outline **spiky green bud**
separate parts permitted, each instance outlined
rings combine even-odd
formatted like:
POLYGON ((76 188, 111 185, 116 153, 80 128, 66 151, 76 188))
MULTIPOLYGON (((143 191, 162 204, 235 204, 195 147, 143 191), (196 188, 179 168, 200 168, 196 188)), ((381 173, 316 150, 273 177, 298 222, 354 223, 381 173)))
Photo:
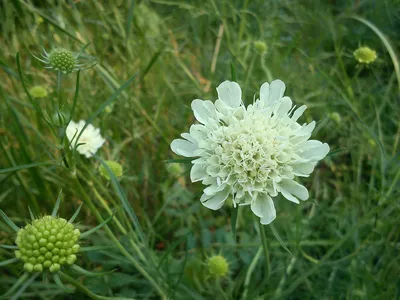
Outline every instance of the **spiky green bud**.
POLYGON ((37 98, 43 98, 47 96, 48 95, 47 91, 44 87, 40 86, 33 86, 29 91, 29 93, 32 97, 37 98))
MULTIPOLYGON (((109 167, 116 177, 121 177, 123 174, 123 169, 122 165, 115 161, 105 161, 105 162, 107 165, 109 167)), ((111 178, 109 174, 103 164, 101 164, 99 168, 99 171, 101 175, 102 176, 108 180, 112 179, 111 178)))
POLYGON ((229 270, 229 266, 226 260, 223 256, 219 255, 216 255, 209 258, 207 263, 208 269, 209 274, 214 277, 222 277, 226 276, 229 270))
POLYGON ((80 231, 74 228, 73 224, 69 223, 64 219, 50 216, 45 216, 41 218, 33 220, 32 223, 19 230, 17 234, 16 243, 19 249, 15 251, 15 256, 23 261, 25 271, 30 272, 42 272, 46 269, 53 273, 59 271, 62 265, 72 265, 77 258, 75 254, 79 251, 79 247, 78 240, 80 235, 80 231))
POLYGON ((77 62, 76 59, 71 52, 65 49, 59 48, 54 48, 49 54, 48 58, 48 62, 50 67, 56 70, 58 70, 64 73, 70 73, 74 71, 76 67, 77 62))
POLYGON ((368 47, 361 47, 356 50, 355 50, 353 54, 356 59, 358 62, 367 64, 371 63, 375 61, 377 57, 376 51, 373 50, 368 47))

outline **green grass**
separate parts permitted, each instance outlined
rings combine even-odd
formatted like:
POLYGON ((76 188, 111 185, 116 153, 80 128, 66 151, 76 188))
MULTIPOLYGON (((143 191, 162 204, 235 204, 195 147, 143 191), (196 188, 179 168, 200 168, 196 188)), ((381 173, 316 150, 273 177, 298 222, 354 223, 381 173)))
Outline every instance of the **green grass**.
MULTIPOLYGON (((42 281, 41 275, 18 292, 21 298, 50 299, 86 299, 90 293, 111 297, 126 297, 138 299, 159 299, 160 291, 172 299, 398 299, 400 295, 399 220, 400 153, 399 62, 396 56, 399 46, 400 5, 398 1, 274 1, 162 1, 4 1, 0 2, 0 171, 0 208, 20 227, 29 219, 28 205, 36 215, 50 214, 61 189, 63 194, 58 214, 69 219, 83 201, 82 210, 75 220, 83 231, 90 230, 114 213, 114 219, 83 242, 83 251, 77 262, 81 267, 94 272, 116 270, 106 275, 93 277, 66 270, 60 277, 67 288, 77 287, 75 294, 69 294, 53 281, 42 281), (169 148, 170 142, 195 122, 189 105, 194 98, 216 100, 216 88, 222 81, 232 79, 231 64, 242 90, 244 101, 249 104, 263 82, 279 78, 286 83, 286 93, 298 107, 304 103, 309 107, 299 122, 317 121, 317 125, 312 137, 330 144, 331 154, 320 163, 310 178, 303 181, 310 192, 310 199, 297 205, 278 197, 275 201, 278 216, 271 226, 265 226, 270 271, 267 277, 265 252, 258 253, 261 245, 258 222, 247 207, 240 207, 237 217, 237 243, 233 238, 231 224, 233 209, 227 206, 217 211, 207 210, 199 201, 202 191, 201 183, 191 184, 189 177, 190 164, 165 162, 177 158, 169 148), (43 118, 54 114, 60 100, 72 106, 76 88, 77 73, 63 76, 61 96, 57 91, 57 72, 47 70, 31 54, 39 56, 43 48, 63 47, 77 52, 89 42, 82 59, 97 66, 80 72, 79 91, 73 120, 94 118, 93 123, 107 140, 96 158, 67 157, 68 161, 77 163, 75 172, 63 167, 59 128, 49 126, 43 118), (206 276, 206 257, 219 253, 226 257, 230 265, 229 276, 218 281, 206 276), (124 166, 124 176, 108 182, 99 175, 98 168, 102 160, 118 160, 124 166), (16 57, 17 52, 27 90, 36 85, 47 87, 48 98, 30 101, 25 93, 18 72, 16 57), (358 65, 352 54, 361 44, 377 50, 378 60, 367 66, 358 65), (266 55, 260 56, 253 45, 259 39, 269 47, 266 55), (111 231, 119 244, 111 239, 111 231)), ((5 294, 23 274, 19 263, 0 266, 0 294, 5 294)), ((15 234, 5 222, 0 221, 0 244, 14 245, 15 234)), ((0 262, 13 258, 12 250, 0 248, 0 262)))

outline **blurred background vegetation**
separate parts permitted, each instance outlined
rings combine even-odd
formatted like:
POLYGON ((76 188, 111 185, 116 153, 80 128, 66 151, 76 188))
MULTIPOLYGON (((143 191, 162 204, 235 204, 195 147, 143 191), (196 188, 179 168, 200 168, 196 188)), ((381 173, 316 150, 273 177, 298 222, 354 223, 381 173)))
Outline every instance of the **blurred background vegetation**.
MULTIPOLYGON (((139 76, 94 122, 107 141, 98 153, 102 158, 120 161, 124 169, 120 184, 136 214, 149 242, 145 251, 158 259, 158 280, 164 282, 170 299, 290 299, 396 299, 400 298, 399 187, 400 171, 399 146, 400 130, 399 63, 396 57, 399 48, 400 2, 395 0, 368 1, 266 1, 262 0, 154 1, 2 1, 0 5, 0 154, 0 168, 5 169, 21 165, 60 159, 56 138, 28 101, 19 79, 15 57, 18 51, 28 89, 39 84, 47 89, 48 97, 36 99, 40 107, 51 114, 56 93, 54 72, 47 71, 31 54, 38 56, 45 49, 61 47, 78 53, 85 44, 90 43, 83 55, 84 60, 98 62, 95 67, 81 72, 79 98, 74 120, 87 119, 120 85, 138 71, 139 76), (251 267, 260 244, 257 221, 247 207, 240 208, 237 223, 237 243, 233 238, 231 228, 232 209, 227 206, 216 212, 204 208, 199 201, 202 184, 191 184, 188 174, 190 165, 165 162, 174 158, 168 144, 195 121, 189 105, 194 98, 216 100, 215 86, 230 78, 232 64, 246 104, 251 103, 263 82, 281 78, 287 85, 286 93, 298 107, 304 103, 309 107, 300 122, 318 121, 313 138, 329 143, 332 152, 303 183, 310 189, 310 200, 297 206, 279 197, 275 201, 278 215, 272 226, 266 227, 271 267, 270 277, 265 277, 265 260, 263 256, 251 267), (218 281, 207 277, 205 264, 207 257, 221 253, 229 262, 229 276, 218 281), (367 65, 359 64, 352 54, 360 46, 368 46, 377 52, 377 60, 367 65)), ((82 201, 79 191, 64 169, 52 165, 0 173, 0 206, 14 222, 23 225, 29 217, 28 204, 42 215, 50 212, 62 187, 64 195, 59 215, 70 217, 82 201)), ((94 278, 78 277, 91 290, 101 295, 157 299, 157 294, 135 268, 127 265, 116 249, 91 247, 78 258, 80 266, 93 270, 118 270, 108 275, 94 278)), ((98 175, 98 160, 81 158, 77 167, 86 192, 97 202, 100 196, 112 200, 110 204, 122 218, 124 227, 129 228, 116 193, 108 182, 98 175)), ((38 299, 86 299, 84 294, 69 295, 54 285, 37 280, 22 296, 38 299)), ((0 294, 4 293, 20 275, 21 265, 0 268, 0 294)), ((67 102, 72 103, 77 78, 75 73, 63 79, 63 87, 67 102)), ((96 226, 96 219, 85 206, 77 220, 82 228, 96 226)), ((12 244, 15 237, 5 224, 0 222, 0 244, 12 244)), ((86 246, 107 246, 109 242, 104 232, 92 237, 86 246)), ((13 253, 0 247, 0 260, 10 259, 13 253)))

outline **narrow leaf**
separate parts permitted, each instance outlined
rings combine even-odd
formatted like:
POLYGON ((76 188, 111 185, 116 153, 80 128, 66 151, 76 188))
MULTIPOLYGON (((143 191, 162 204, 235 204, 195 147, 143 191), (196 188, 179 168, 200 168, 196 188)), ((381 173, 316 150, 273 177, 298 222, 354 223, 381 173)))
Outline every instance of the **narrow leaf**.
POLYGON ((95 158, 99 160, 106 170, 110 177, 112 186, 119 197, 124 209, 127 213, 131 220, 138 234, 142 241, 145 241, 144 236, 136 215, 132 207, 128 201, 125 194, 122 189, 117 179, 111 170, 108 166, 104 161, 103 159, 96 155, 94 155, 95 158))
POLYGON ((231 72, 231 80, 235 82, 236 82, 236 74, 235 67, 232 61, 230 62, 231 72))
POLYGON ((7 215, 0 209, 0 216, 7 225, 16 232, 17 232, 21 229, 16 225, 15 224, 15 223, 9 219, 7 215))
POLYGON ((0 261, 0 267, 2 267, 13 263, 18 261, 20 259, 16 258, 11 258, 13 259, 9 259, 4 261, 0 261))
POLYGON ((272 223, 268 225, 270 226, 268 227, 270 227, 273 234, 280 244, 288 253, 292 254, 290 250, 286 247, 283 241, 277 231, 272 223))
POLYGON ((67 288, 69 287, 65 286, 61 280, 60 276, 57 273, 53 275, 54 282, 63 290, 68 293, 72 293, 76 290, 75 289, 67 288))
POLYGON ((103 276, 114 272, 117 270, 113 270, 102 272, 93 272, 86 270, 82 268, 75 264, 71 266, 71 269, 80 274, 85 276, 92 277, 99 276, 103 276))
POLYGON ((7 249, 14 249, 12 250, 18 249, 18 246, 14 245, 10 245, 0 244, 0 248, 7 249))
POLYGON ((28 278, 29 277, 29 273, 24 273, 6 293, 1 296, 0 295, 0 299, 9 299, 10 295, 14 293, 28 278))
POLYGON ((99 230, 100 229, 110 221, 113 217, 113 215, 111 215, 100 224, 93 228, 81 234, 80 238, 85 238, 91 234, 99 230))
POLYGON ((122 85, 104 102, 100 106, 89 118, 86 122, 86 123, 80 132, 76 140, 79 141, 79 139, 89 124, 91 124, 94 119, 109 105, 127 88, 137 75, 137 73, 136 73, 131 77, 122 85))
POLYGON ((51 215, 52 217, 56 217, 57 213, 59 209, 60 204, 62 195, 62 188, 59 193, 57 198, 56 203, 53 210, 51 215))
POLYGON ((50 162, 40 162, 23 165, 13 167, 9 168, 3 169, 0 170, 0 174, 4 174, 5 173, 17 171, 34 167, 36 167, 48 165, 54 165, 53 163, 49 161, 50 162))
POLYGON ((73 223, 76 218, 78 215, 83 205, 83 201, 79 206, 75 213, 73 215, 68 222, 71 223, 73 223))

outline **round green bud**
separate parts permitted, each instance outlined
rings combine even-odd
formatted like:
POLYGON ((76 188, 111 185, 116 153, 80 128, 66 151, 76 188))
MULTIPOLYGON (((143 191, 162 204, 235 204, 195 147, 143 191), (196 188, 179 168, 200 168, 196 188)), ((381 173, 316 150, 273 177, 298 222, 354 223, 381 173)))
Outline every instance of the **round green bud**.
POLYGON ((40 263, 36 264, 35 264, 33 268, 33 271, 38 272, 42 272, 43 270, 43 265, 40 263))
POLYGON ((47 90, 44 87, 40 86, 33 86, 29 91, 29 93, 32 97, 37 98, 43 98, 47 96, 48 94, 47 90))
POLYGON ((220 255, 216 255, 209 258, 207 263, 209 274, 213 276, 214 277, 222 277, 226 276, 229 270, 229 266, 226 260, 223 256, 220 255))
POLYGON ((68 223, 65 219, 50 216, 46 216, 39 219, 35 219, 32 223, 19 230, 16 240, 16 243, 19 249, 15 251, 15 256, 23 261, 25 271, 30 272, 43 272, 45 268, 52 272, 56 272, 61 269, 61 265, 72 264, 76 261, 76 256, 71 254, 79 251, 78 237, 80 236, 80 231, 74 228, 73 224, 68 223))
POLYGON ((172 163, 167 165, 167 170, 169 174, 175 178, 177 178, 181 177, 184 170, 183 169, 181 165, 181 164, 176 163, 172 163))
MULTIPOLYGON (((123 173, 123 170, 122 165, 115 161, 105 161, 105 162, 107 165, 109 167, 116 177, 121 177, 123 173)), ((109 174, 103 164, 101 164, 99 168, 99 171, 100 173, 105 179, 110 180, 111 178, 109 174)))
POLYGON ((335 112, 334 112, 329 115, 330 119, 334 121, 335 123, 340 124, 341 122, 341 117, 339 113, 335 112))
POLYGON ((52 273, 54 273, 60 270, 60 264, 56 263, 54 263, 50 266, 49 271, 52 273))
POLYGON ((29 272, 33 272, 34 266, 33 264, 29 263, 25 263, 24 266, 25 271, 29 272))
POLYGON ((64 74, 73 72, 76 67, 77 61, 76 59, 71 52, 65 49, 57 48, 52 50, 49 54, 48 58, 48 62, 49 66, 55 70, 62 71, 64 74))
POLYGON ((357 61, 361 63, 367 64, 371 63, 375 61, 377 57, 376 51, 373 50, 368 47, 361 47, 356 50, 355 50, 353 54, 357 61))
POLYGON ((254 46, 259 55, 265 55, 267 53, 268 49, 268 48, 265 42, 261 41, 255 41, 254 44, 254 46))

